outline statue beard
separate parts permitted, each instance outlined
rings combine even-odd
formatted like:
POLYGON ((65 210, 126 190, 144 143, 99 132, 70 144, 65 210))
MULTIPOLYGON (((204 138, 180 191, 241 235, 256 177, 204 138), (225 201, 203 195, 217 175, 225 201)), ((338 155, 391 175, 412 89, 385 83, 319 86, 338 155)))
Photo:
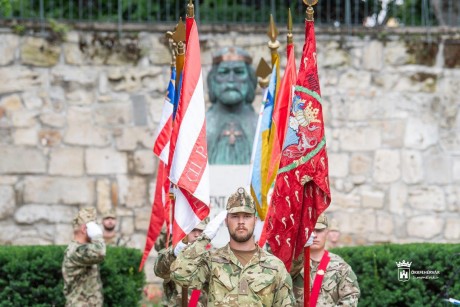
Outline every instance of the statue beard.
POLYGON ((232 88, 234 89, 226 89, 219 95, 219 99, 223 105, 236 105, 242 103, 244 103, 245 99, 245 98, 241 92, 237 89, 232 88))
POLYGON ((245 235, 238 235, 236 231, 230 232, 230 237, 235 241, 239 243, 243 243, 248 241, 252 237, 254 232, 254 227, 252 230, 248 230, 248 233, 245 235))

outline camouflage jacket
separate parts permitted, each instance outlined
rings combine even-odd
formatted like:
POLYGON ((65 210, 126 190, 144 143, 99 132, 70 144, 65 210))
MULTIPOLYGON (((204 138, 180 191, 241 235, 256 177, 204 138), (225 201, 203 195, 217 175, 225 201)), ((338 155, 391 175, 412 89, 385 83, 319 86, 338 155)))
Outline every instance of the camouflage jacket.
MULTIPOLYGON (((170 277, 171 273, 171 265, 175 260, 176 258, 173 251, 173 247, 171 245, 169 248, 161 250, 158 255, 155 261, 154 268, 155 275, 163 279, 163 284, 164 294, 162 300, 162 306, 181 306, 182 288, 181 286, 177 285, 172 281, 170 277)), ((201 291, 200 298, 197 306, 201 307, 207 305, 207 283, 200 289, 201 291)), ((193 289, 189 287, 188 294, 188 299, 189 301, 193 289)))
POLYGON ((292 281, 283 264, 279 259, 263 250, 258 248, 253 258, 243 267, 228 245, 213 251, 206 250, 206 245, 211 241, 203 234, 190 246, 181 253, 171 267, 171 278, 182 286, 196 286, 209 282, 208 306, 293 306, 294 302, 292 291, 292 281))
MULTIPOLYGON (((360 293, 360 291, 357 278, 350 266, 339 256, 330 252, 329 253, 330 258, 322 283, 317 303, 317 307, 324 306, 357 306, 360 293)), ((296 306, 304 306, 304 280, 303 282, 304 272, 303 269, 293 277, 293 284, 294 294, 296 298, 296 306)), ((315 261, 310 261, 310 284, 312 288, 319 263, 315 261)))
POLYGON ((106 246, 102 237, 93 238, 92 243, 82 244, 73 240, 68 246, 64 254, 64 258, 62 266, 62 272, 64 280, 64 294, 66 298, 66 306, 82 307, 91 306, 103 306, 102 284, 99 269, 99 265, 104 259, 106 251, 106 246))
POLYGON ((104 240, 107 246, 120 247, 127 247, 130 240, 130 238, 119 234, 118 234, 112 238, 104 240))

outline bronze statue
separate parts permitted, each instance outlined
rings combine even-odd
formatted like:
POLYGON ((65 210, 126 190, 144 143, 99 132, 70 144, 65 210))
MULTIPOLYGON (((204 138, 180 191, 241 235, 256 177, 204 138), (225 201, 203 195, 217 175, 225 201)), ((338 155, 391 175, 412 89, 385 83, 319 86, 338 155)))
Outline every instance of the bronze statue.
POLYGON ((208 75, 207 80, 209 91, 209 95, 212 105, 206 113, 207 123, 208 160, 210 164, 250 164, 252 148, 257 122, 257 115, 254 111, 252 104, 254 99, 257 80, 254 69, 251 65, 252 59, 247 52, 240 48, 228 47, 220 50, 214 55, 212 68, 208 75))

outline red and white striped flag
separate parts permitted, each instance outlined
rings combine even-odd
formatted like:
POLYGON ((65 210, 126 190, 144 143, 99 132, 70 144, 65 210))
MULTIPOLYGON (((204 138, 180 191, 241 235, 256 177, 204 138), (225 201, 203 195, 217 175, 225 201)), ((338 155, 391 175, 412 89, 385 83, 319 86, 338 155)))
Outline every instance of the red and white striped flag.
POLYGON ((171 164, 170 177, 171 182, 177 186, 175 190, 176 198, 174 208, 173 235, 173 246, 188 233, 194 229, 199 222, 208 216, 210 199, 209 192, 209 173, 206 138, 205 104, 202 75, 199 40, 196 23, 193 17, 187 17, 186 21, 187 37, 185 60, 183 72, 181 93, 171 139, 170 150, 173 156, 171 164))

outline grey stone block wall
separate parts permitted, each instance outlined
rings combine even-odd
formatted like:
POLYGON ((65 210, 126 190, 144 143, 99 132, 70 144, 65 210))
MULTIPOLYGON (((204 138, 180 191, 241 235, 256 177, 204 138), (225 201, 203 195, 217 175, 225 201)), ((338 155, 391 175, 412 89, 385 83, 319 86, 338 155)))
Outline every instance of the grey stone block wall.
MULTIPOLYGON (((5 29, 0 34, 0 187, 0 244, 66 244, 72 236, 70 221, 79 208, 93 205, 101 212, 111 207, 117 207, 120 231, 131 238, 131 246, 143 249, 155 184, 157 158, 152 155, 153 135, 160 116, 169 74, 170 56, 161 33, 140 33, 135 41, 142 55, 136 62, 125 55, 83 42, 91 42, 91 32, 70 32, 63 43, 51 43, 41 37, 17 36, 5 29)), ((320 82, 324 104, 327 142, 333 202, 328 211, 338 222, 344 245, 371 244, 387 242, 460 242, 460 99, 460 63, 445 58, 447 48, 458 48, 451 42, 459 39, 440 35, 433 48, 426 48, 426 37, 411 38, 395 35, 383 39, 319 33, 317 37, 320 82), (424 58, 424 50, 434 51, 424 58)), ((253 55, 255 64, 262 55, 268 60, 270 55, 265 34, 215 33, 202 32, 200 37, 204 78, 209 70, 212 52, 221 47, 235 45, 245 48, 253 55)), ((299 65, 304 35, 295 34, 297 59, 299 65)), ((284 37, 280 36, 282 65, 285 65, 284 37)), ((261 95, 259 90, 254 107, 260 105, 261 95)))

